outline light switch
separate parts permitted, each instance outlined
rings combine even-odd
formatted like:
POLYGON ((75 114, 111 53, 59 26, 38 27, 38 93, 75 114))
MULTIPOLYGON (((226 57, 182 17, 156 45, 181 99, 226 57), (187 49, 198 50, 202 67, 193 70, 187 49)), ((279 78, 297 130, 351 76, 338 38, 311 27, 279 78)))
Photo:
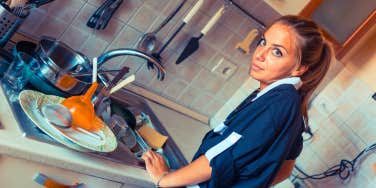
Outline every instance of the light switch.
POLYGON ((218 63, 211 69, 211 73, 212 72, 218 75, 227 80, 229 78, 236 72, 237 66, 238 65, 236 65, 227 59, 223 57, 218 61, 218 63))

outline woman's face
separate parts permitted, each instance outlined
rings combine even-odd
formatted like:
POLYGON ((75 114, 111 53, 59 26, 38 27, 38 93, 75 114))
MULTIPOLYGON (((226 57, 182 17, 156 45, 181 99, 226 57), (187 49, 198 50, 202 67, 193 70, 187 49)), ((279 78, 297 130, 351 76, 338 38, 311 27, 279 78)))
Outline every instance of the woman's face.
POLYGON ((298 63, 297 53, 295 32, 287 26, 280 23, 275 23, 265 32, 260 41, 253 55, 250 71, 249 72, 250 76, 259 81, 260 81, 260 88, 262 89, 271 83, 277 80, 288 77, 293 76, 298 76, 300 75, 298 70, 300 63, 298 63))

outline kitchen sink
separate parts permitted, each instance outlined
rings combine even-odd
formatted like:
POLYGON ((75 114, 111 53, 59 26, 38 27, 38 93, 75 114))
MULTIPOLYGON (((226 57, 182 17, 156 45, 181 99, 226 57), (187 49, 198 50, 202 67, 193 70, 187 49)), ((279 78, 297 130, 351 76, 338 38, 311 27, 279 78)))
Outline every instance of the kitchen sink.
MULTIPOLYGON (((162 134, 169 137, 164 146, 163 147, 163 154, 167 159, 171 169, 177 169, 188 164, 182 153, 179 149, 176 144, 150 108, 143 97, 130 92, 126 90, 121 90, 111 95, 111 101, 115 102, 128 109, 136 116, 143 113, 148 115, 155 129, 162 134)), ((32 122, 23 111, 18 101, 18 93, 15 92, 8 88, 6 84, 1 83, 1 85, 9 103, 17 122, 25 137, 47 143, 57 145, 62 147, 66 147, 44 133, 32 122)), ((121 147, 121 142, 118 142, 119 146, 112 152, 105 153, 97 152, 81 152, 82 154, 88 155, 124 164, 141 168, 145 168, 144 162, 126 147, 121 147)), ((35 89, 31 86, 26 86, 30 89, 35 89)), ((79 152, 75 150, 71 151, 79 152)))

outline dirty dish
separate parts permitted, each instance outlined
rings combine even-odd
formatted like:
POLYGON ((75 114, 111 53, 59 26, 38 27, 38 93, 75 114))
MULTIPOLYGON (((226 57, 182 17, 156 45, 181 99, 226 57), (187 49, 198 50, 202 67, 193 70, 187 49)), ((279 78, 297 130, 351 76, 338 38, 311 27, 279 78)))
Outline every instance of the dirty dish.
POLYGON ((19 98, 21 106, 24 111, 31 120, 43 131, 50 136, 54 138, 58 137, 57 141, 63 141, 63 144, 67 144, 67 140, 69 145, 77 145, 81 147, 92 151, 103 152, 110 152, 116 149, 118 143, 114 134, 102 120, 97 117, 95 118, 94 123, 98 124, 103 127, 99 130, 93 133, 100 136, 98 138, 81 131, 69 128, 70 129, 62 129, 50 124, 43 116, 41 112, 41 106, 48 104, 59 103, 65 99, 57 96, 47 95, 36 91, 30 90, 25 90, 20 93, 19 98))
POLYGON ((72 149, 83 152, 90 152, 92 151, 88 149, 80 146, 71 141, 55 129, 50 125, 48 123, 42 116, 36 108, 38 99, 42 97, 42 93, 37 92, 33 92, 29 90, 25 90, 20 93, 19 98, 20 104, 23 110, 26 114, 37 127, 43 132, 60 143, 72 149))

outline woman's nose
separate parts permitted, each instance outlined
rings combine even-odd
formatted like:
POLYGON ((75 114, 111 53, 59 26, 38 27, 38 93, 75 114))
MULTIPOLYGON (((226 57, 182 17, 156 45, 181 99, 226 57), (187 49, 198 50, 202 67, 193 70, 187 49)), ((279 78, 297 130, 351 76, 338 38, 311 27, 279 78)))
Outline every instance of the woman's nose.
POLYGON ((259 61, 264 61, 267 53, 267 49, 266 47, 262 47, 256 50, 256 54, 254 55, 256 55, 256 59, 259 61))

